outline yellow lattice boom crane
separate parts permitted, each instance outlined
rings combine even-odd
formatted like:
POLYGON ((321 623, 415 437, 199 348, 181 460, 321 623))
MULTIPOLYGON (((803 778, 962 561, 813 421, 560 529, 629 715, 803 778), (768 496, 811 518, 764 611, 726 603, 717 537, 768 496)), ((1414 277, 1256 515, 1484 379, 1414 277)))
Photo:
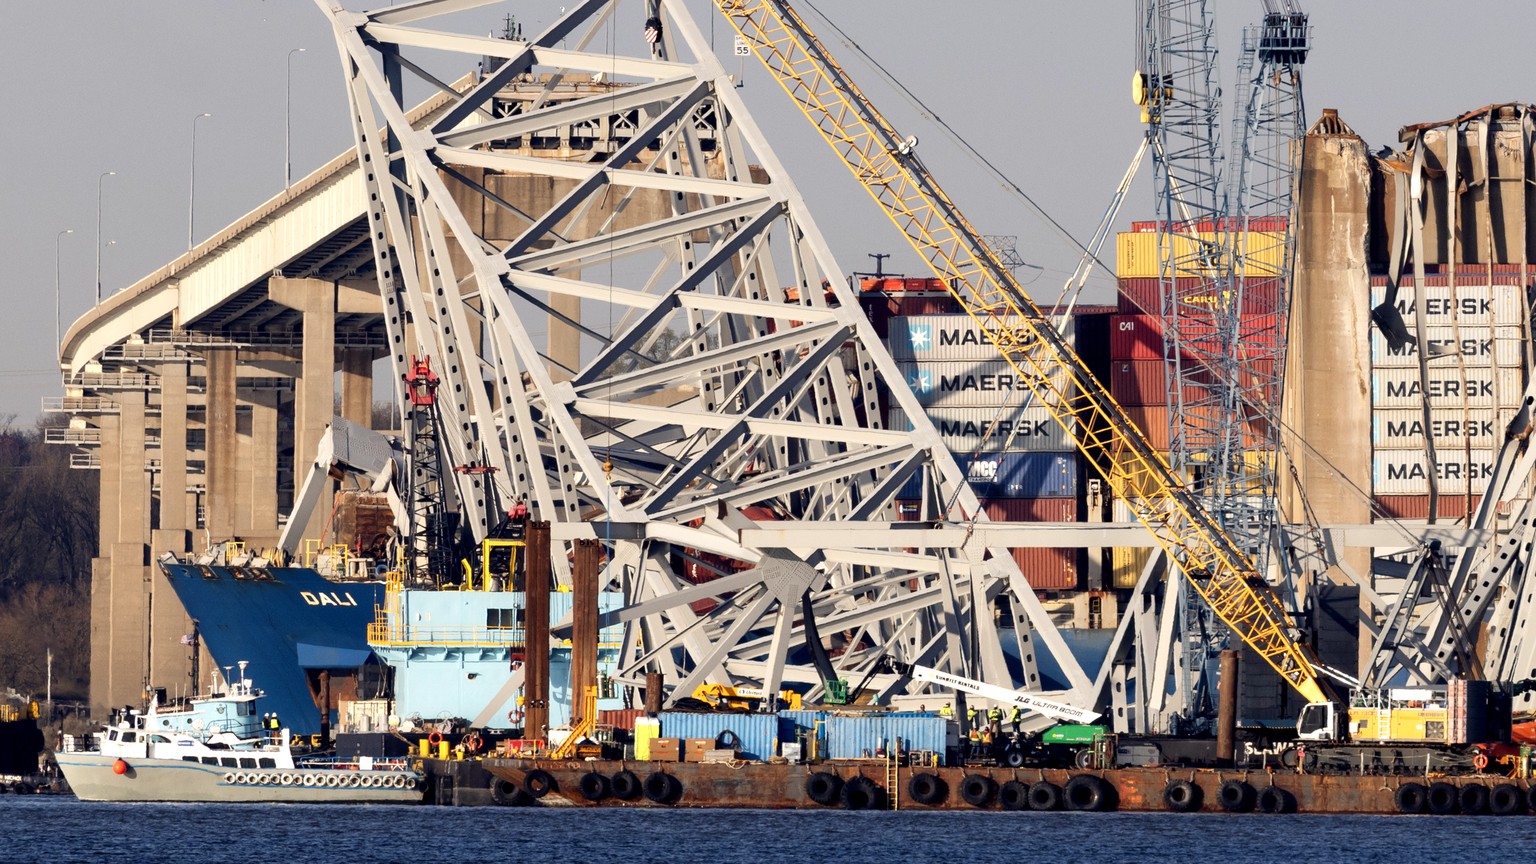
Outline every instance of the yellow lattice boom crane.
POLYGON ((1189 584, 1232 631, 1309 702, 1335 701, 1318 674, 1310 650, 1291 636, 1283 608, 1245 553, 1225 533, 1092 373, 1060 332, 1021 287, 922 164, 911 141, 900 136, 858 88, 797 13, 781 0, 714 0, 718 8, 851 171, 1018 374, 1075 440, 1116 494, 1132 504, 1138 518, 1188 577, 1189 584))

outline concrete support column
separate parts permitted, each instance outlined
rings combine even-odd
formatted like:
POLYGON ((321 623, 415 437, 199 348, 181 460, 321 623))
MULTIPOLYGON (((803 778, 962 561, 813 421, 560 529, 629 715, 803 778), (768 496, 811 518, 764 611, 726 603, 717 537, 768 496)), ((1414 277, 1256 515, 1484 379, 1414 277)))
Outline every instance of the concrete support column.
MULTIPOLYGON (((195 527, 187 505, 187 390, 188 368, 186 363, 173 362, 164 364, 159 368, 161 413, 160 436, 161 470, 160 475, 159 518, 155 528, 174 530, 189 530, 195 527)), ((156 554, 168 551, 156 548, 156 554)))
POLYGON ((275 545, 278 534, 277 469, 278 434, 278 403, 281 395, 276 392, 249 393, 244 400, 249 406, 249 424, 245 440, 249 442, 251 483, 248 488, 248 506, 250 515, 249 542, 254 546, 264 548, 275 545))
POLYGON ((235 419, 236 462, 234 472, 236 504, 234 516, 234 534, 249 544, 253 528, 252 505, 255 498, 253 468, 256 453, 252 443, 250 401, 250 395, 240 396, 237 380, 237 403, 235 419))
POLYGON ((347 348, 341 350, 341 417, 365 427, 372 428, 373 354, 371 349, 347 348))
POLYGON ((236 463, 238 459, 236 369, 238 362, 237 351, 230 349, 210 350, 206 356, 207 383, 206 432, 206 478, 205 519, 209 538, 216 543, 236 537, 236 513, 238 504, 236 463))
POLYGON ((118 431, 119 436, 117 505, 119 512, 117 522, 117 541, 147 545, 150 538, 150 479, 147 468, 147 436, 146 421, 147 393, 143 391, 130 391, 115 398, 120 408, 118 431))
MULTIPOLYGON (((114 704, 111 696, 112 656, 111 563, 110 557, 102 556, 91 559, 90 671, 89 692, 90 712, 97 718, 105 717, 105 709, 114 704)), ((106 508, 100 508, 104 519, 106 508)))
POLYGON ((119 509, 116 505, 119 483, 119 437, 120 419, 117 414, 103 414, 96 419, 100 434, 98 482, 99 486, 98 557, 92 559, 91 608, 91 660, 90 699, 93 715, 102 716, 101 711, 112 704, 113 637, 111 545, 117 540, 119 509))
MULTIPOLYGON (((1299 488, 1285 471, 1280 472, 1280 504, 1289 522, 1302 521, 1302 491, 1320 523, 1362 524, 1371 522, 1370 504, 1357 490, 1371 490, 1371 442, 1367 240, 1369 223, 1369 166, 1365 143, 1327 109, 1303 141, 1296 216, 1297 252, 1290 320, 1284 408, 1287 452, 1296 455, 1299 488), (1314 457, 1308 447, 1320 448, 1314 457)), ((1324 662, 1353 673, 1368 642, 1358 641, 1359 619, 1357 592, 1337 569, 1308 592, 1317 616, 1318 652, 1324 662)), ((1370 550, 1345 551, 1345 562, 1360 575, 1370 573, 1370 550)))
MULTIPOLYGON (((268 292, 271 300, 303 313, 302 366, 295 390, 295 489, 302 485, 307 466, 313 462, 320 439, 335 412, 335 345, 336 287, 333 283, 314 279, 290 279, 274 276, 269 279, 268 292)), ((306 538, 318 538, 325 524, 330 496, 325 496, 326 506, 316 508, 302 535, 306 538)))
MULTIPOLYGON (((547 337, 547 355, 551 362, 549 371, 554 381, 568 380, 573 376, 568 370, 580 369, 580 333, 577 327, 552 316, 549 320, 547 337)), ((579 298, 552 293, 548 299, 553 312, 567 317, 577 324, 581 321, 581 303, 579 298)))
POLYGON ((117 505, 120 480, 120 442, 119 438, 120 418, 118 414, 102 414, 98 420, 100 435, 99 458, 100 465, 98 473, 100 506, 98 528, 98 548, 104 556, 110 545, 118 540, 118 521, 121 514, 117 505))
POLYGON ((96 708, 116 704, 139 704, 147 678, 147 636, 150 612, 149 589, 146 583, 150 512, 150 487, 146 463, 146 392, 131 391, 116 397, 119 413, 101 418, 101 531, 99 539, 102 556, 92 561, 92 623, 91 702, 96 708))
POLYGON ((147 544, 138 542, 117 542, 109 547, 111 568, 109 610, 111 618, 111 662, 106 705, 141 704, 145 688, 149 685, 148 672, 150 601, 149 569, 147 565, 147 544))
MULTIPOLYGON (((174 691, 178 688, 190 688, 191 649, 180 642, 181 636, 191 632, 191 621, 165 575, 152 561, 145 575, 148 581, 150 610, 149 667, 148 680, 151 686, 162 686, 174 691)), ((187 530, 154 530, 151 544, 155 558, 169 551, 181 556, 190 552, 190 535, 187 530)), ((195 693, 196 689, 185 689, 184 692, 195 693)))

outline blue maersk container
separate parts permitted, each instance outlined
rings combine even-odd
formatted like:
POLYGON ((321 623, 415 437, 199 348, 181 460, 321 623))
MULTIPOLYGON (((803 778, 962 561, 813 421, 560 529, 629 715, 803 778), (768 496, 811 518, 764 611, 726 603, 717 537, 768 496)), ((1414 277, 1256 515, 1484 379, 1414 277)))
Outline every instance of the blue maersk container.
MULTIPOLYGON (((957 454, 955 458, 967 481, 980 498, 1075 498, 1077 494, 1076 454, 1047 451, 1000 453, 957 454)), ((898 497, 905 499, 919 498, 921 494, 921 474, 915 474, 900 490, 898 497)))
POLYGON ((901 748, 904 752, 923 750, 939 753, 941 760, 946 751, 948 719, 925 713, 882 713, 862 715, 831 715, 826 718, 827 755, 834 759, 873 758, 878 751, 887 750, 899 739, 901 748))
POLYGON ((724 732, 732 731, 740 742, 738 749, 743 759, 765 760, 778 754, 777 746, 779 726, 779 717, 773 714, 750 714, 695 712, 662 712, 659 716, 661 737, 682 739, 695 738, 719 739, 724 732))

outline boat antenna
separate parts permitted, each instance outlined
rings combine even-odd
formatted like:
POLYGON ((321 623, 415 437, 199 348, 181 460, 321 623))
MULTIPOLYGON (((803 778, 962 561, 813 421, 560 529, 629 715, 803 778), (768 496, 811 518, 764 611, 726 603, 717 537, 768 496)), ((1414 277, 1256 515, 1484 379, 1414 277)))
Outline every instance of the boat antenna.
POLYGON ((249 661, 242 660, 237 663, 240 671, 240 677, 241 683, 244 683, 246 679, 245 672, 249 661))

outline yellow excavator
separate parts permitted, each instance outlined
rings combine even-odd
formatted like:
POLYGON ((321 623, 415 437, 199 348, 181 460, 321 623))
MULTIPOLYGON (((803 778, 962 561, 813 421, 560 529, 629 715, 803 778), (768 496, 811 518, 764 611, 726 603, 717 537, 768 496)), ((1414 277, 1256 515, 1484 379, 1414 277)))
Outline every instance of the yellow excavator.
MULTIPOLYGON (((702 684, 695 688, 691 698, 711 710, 724 711, 754 712, 759 710, 766 696, 762 690, 753 688, 741 688, 720 684, 702 684)), ((778 694, 779 709, 799 710, 803 707, 801 694, 792 690, 781 690, 778 694)))

